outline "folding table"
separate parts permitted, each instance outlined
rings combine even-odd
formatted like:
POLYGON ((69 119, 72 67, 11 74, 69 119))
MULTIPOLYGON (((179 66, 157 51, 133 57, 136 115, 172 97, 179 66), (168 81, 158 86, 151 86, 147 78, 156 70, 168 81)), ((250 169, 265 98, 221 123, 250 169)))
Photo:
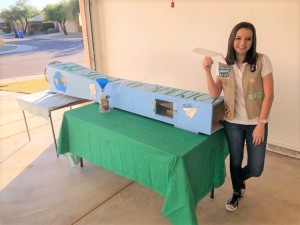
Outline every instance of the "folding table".
POLYGON ((54 130, 53 122, 51 114, 53 110, 54 111, 66 107, 70 107, 70 108, 74 105, 85 103, 89 101, 84 99, 68 96, 47 91, 42 91, 44 92, 39 92, 31 94, 23 95, 16 98, 17 103, 19 108, 22 110, 25 123, 29 140, 30 142, 31 140, 29 131, 26 117, 25 112, 26 111, 36 116, 42 117, 47 120, 50 119, 51 128, 55 146, 56 151, 57 153, 57 143, 54 130))

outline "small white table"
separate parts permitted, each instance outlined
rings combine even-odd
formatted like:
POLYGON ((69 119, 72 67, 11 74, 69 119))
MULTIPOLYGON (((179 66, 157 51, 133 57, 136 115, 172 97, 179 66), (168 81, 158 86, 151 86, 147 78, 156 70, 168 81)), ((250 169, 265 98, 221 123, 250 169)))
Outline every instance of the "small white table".
POLYGON ((56 151, 57 153, 57 143, 55 135, 51 112, 65 107, 71 107, 78 104, 89 102, 90 100, 83 99, 64 95, 63 94, 59 94, 52 92, 46 91, 42 91, 44 92, 39 92, 31 94, 21 96, 16 98, 18 106, 22 111, 26 127, 29 140, 31 141, 30 135, 25 114, 25 111, 37 116, 45 118, 46 120, 50 119, 51 127, 55 145, 56 151))

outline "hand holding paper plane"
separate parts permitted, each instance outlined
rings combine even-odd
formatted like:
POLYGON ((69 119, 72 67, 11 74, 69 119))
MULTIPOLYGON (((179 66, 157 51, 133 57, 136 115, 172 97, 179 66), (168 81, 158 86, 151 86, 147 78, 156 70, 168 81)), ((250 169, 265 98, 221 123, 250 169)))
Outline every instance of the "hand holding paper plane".
POLYGON ((207 56, 212 58, 214 60, 212 61, 219 62, 225 64, 227 64, 225 60, 225 59, 221 53, 214 52, 206 49, 200 48, 194 48, 193 51, 194 52, 198 54, 199 54, 204 57, 207 56))

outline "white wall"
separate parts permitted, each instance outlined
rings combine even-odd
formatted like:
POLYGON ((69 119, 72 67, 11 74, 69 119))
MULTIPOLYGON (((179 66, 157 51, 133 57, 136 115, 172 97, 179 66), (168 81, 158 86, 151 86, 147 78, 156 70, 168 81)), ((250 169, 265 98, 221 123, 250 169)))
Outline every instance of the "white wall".
POLYGON ((242 21, 250 21, 256 26, 258 42, 258 52, 267 54, 273 63, 275 84, 275 99, 271 114, 269 137, 269 143, 282 147, 300 151, 300 70, 299 66, 300 60, 300 0, 294 0, 208 0, 175 0, 175 8, 170 7, 171 0, 92 0, 92 9, 96 55, 96 64, 99 71, 111 76, 136 80, 196 91, 207 92, 206 82, 201 65, 201 58, 191 50, 196 47, 201 47, 220 52, 226 55, 228 37, 234 25, 242 21))

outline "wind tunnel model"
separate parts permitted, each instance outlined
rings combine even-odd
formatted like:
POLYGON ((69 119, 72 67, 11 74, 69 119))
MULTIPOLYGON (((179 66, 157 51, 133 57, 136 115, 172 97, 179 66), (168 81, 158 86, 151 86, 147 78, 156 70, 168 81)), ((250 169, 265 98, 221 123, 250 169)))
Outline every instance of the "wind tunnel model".
POLYGON ((49 64, 46 68, 46 73, 50 86, 50 91, 71 96, 77 97, 94 101, 98 103, 104 91, 109 100, 109 107, 119 109, 167 123, 172 124, 176 127, 192 132, 210 135, 223 127, 222 123, 224 111, 223 102, 223 96, 217 99, 213 99, 207 94, 158 85, 128 80, 108 76, 71 62, 66 63, 61 63, 49 64), (101 82, 101 78, 106 80, 105 85, 101 82))

